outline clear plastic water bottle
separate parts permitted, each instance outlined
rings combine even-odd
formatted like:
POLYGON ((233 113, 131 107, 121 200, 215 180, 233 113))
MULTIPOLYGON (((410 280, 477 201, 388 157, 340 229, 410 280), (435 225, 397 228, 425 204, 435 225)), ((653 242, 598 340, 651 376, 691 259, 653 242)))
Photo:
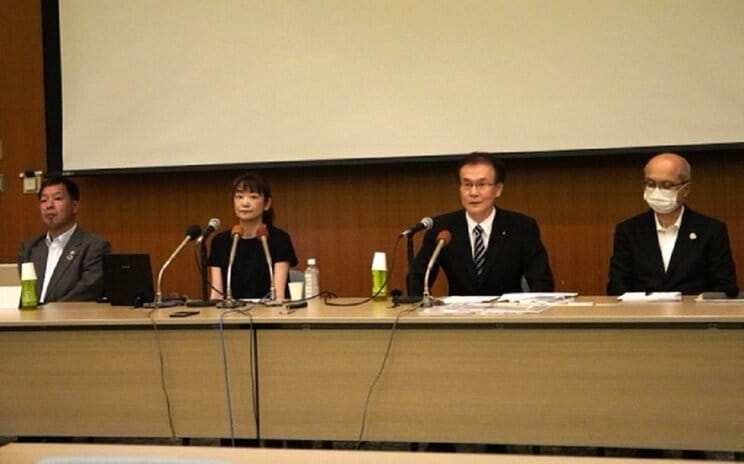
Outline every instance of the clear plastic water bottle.
POLYGON ((304 272, 305 290, 305 298, 311 298, 318 295, 320 293, 319 280, 319 271, 316 266, 316 262, 315 258, 308 258, 307 263, 307 267, 304 272))

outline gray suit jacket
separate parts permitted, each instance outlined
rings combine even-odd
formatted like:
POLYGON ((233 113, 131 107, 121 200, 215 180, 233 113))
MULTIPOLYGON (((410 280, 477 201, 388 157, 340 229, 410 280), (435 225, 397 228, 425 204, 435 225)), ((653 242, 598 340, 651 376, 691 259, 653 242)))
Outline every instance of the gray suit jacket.
MULTIPOLYGON (((109 253, 111 248, 110 243, 101 237, 84 231, 78 227, 72 235, 62 254, 50 280, 46 295, 45 302, 64 301, 90 301, 95 300, 103 295, 104 286, 103 277, 102 256, 109 253)), ((37 274, 36 293, 40 296, 44 280, 48 250, 45 239, 46 234, 24 241, 21 245, 18 255, 18 264, 25 262, 33 262, 37 274)))

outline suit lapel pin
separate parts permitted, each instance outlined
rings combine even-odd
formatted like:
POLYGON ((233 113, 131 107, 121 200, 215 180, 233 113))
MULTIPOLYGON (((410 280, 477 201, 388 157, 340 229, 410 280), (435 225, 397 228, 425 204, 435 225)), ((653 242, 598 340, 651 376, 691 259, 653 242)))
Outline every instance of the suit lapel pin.
POLYGON ((697 234, 693 232, 692 231, 689 235, 689 239, 692 240, 696 240, 697 238, 697 234))
POLYGON ((506 231, 502 231, 501 235, 505 237, 507 235, 506 231))
POLYGON ((74 259, 76 251, 73 249, 74 250, 70 250, 66 257, 66 260, 71 261, 74 259))

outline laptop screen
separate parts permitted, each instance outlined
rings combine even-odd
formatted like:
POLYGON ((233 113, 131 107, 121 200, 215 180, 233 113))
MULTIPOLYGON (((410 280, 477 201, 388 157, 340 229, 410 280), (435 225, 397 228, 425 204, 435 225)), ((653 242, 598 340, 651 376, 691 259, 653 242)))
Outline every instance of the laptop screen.
POLYGON ((111 305, 141 307, 144 302, 152 301, 154 297, 152 274, 149 254, 109 254, 103 256, 104 286, 104 295, 111 305))

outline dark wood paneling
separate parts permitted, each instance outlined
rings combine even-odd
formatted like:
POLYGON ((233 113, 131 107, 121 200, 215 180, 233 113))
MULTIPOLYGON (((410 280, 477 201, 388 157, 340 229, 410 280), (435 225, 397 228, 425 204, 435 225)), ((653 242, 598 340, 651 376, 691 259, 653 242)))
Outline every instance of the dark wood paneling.
POLYGON ((36 195, 23 195, 21 181, 18 176, 19 172, 27 170, 42 170, 45 166, 45 144, 40 6, 38 1, 8 0, 0 3, 0 138, 3 142, 3 158, 0 162, 0 171, 5 177, 5 192, 0 194, 0 260, 14 262, 20 240, 24 237, 38 231, 40 222, 36 195))
MULTIPOLYGON (((460 207, 453 162, 327 167, 317 166, 264 169, 272 185, 277 225, 290 232, 302 267, 309 256, 318 259, 322 288, 350 297, 369 293, 371 286, 370 267, 373 251, 386 251, 393 273, 390 288, 404 288, 405 244, 399 242, 394 264, 392 248, 398 232, 422 218, 460 207)), ((614 224, 644 209, 640 184, 645 155, 509 160, 507 184, 499 205, 534 216, 540 224, 559 290, 573 290, 585 294, 604 294, 614 224)), ((238 172, 108 175, 79 178, 83 196, 80 225, 107 236, 116 252, 150 252, 155 272, 183 237, 186 227, 193 222, 203 226, 210 217, 218 216, 226 229, 234 222, 229 183, 238 172)), ((44 141, 39 4, 20 0, 4 3, 0 23, 0 70, 0 131, 6 154, 0 165, 6 177, 6 192, 0 195, 0 261, 14 261, 19 240, 42 230, 35 197, 21 194, 17 171, 44 167, 44 141)), ((736 262, 744 264, 744 221, 741 201, 744 197, 744 153, 697 153, 688 155, 693 167, 694 188, 690 206, 728 222, 736 262)), ((163 280, 163 292, 199 296, 199 279, 191 245, 173 263, 163 280)), ((444 279, 440 279, 434 293, 444 293, 444 279)))

